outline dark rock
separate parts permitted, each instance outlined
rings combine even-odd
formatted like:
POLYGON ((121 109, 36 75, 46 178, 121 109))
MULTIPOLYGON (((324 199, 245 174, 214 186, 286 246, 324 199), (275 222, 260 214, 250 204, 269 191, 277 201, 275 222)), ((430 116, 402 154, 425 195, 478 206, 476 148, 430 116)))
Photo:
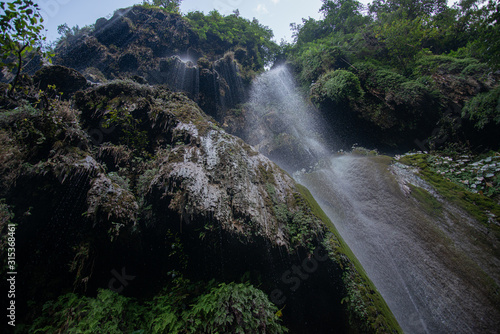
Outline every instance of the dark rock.
POLYGON ((104 21, 100 25, 100 29, 94 33, 99 42, 107 46, 114 45, 118 47, 121 47, 130 42, 133 37, 133 33, 130 20, 124 17, 117 12, 111 19, 104 24, 103 25, 104 21))
POLYGON ((95 31, 101 31, 106 25, 108 21, 106 18, 100 18, 96 21, 95 26, 95 31))
POLYGON ((245 87, 249 82, 243 82, 239 67, 243 64, 250 66, 253 61, 246 49, 238 47, 234 55, 225 47, 211 48, 218 51, 207 54, 203 51, 208 41, 201 41, 199 36, 182 16, 161 10, 135 6, 116 11, 111 19, 100 18, 95 25, 95 29, 87 34, 59 43, 56 52, 55 63, 73 68, 84 73, 89 80, 100 83, 115 79, 128 78, 134 75, 144 77, 149 84, 165 84, 173 91, 182 91, 201 106, 204 111, 220 121, 222 116, 228 109, 234 108, 245 99, 245 87), (184 57, 192 61, 183 61, 184 57), (203 60, 195 66, 201 57, 203 60))
POLYGON ((105 46, 100 43, 94 36, 83 36, 78 38, 76 42, 71 43, 68 45, 61 45, 58 47, 56 56, 54 59, 54 63, 56 64, 74 68, 80 71, 90 67, 98 67, 101 71, 105 68, 111 66, 108 56, 108 52, 105 46))
POLYGON ((138 66, 139 66, 139 62, 137 58, 134 54, 129 53, 125 53, 127 54, 122 55, 119 60, 119 67, 121 71, 127 72, 137 70, 138 66))
POLYGON ((39 85, 41 90, 46 90, 49 85, 55 85, 57 91, 63 93, 62 98, 65 99, 69 99, 74 93, 87 87, 87 81, 83 75, 77 71, 73 69, 58 65, 44 67, 35 74, 34 79, 34 83, 39 85))

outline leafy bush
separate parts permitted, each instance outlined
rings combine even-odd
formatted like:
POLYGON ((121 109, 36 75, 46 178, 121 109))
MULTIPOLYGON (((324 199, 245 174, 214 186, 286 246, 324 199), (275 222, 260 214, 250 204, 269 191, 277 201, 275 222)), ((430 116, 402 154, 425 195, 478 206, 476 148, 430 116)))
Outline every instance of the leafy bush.
POLYGON ((483 78, 486 74, 490 72, 490 68, 489 65, 482 63, 473 63, 464 68, 461 73, 463 75, 470 76, 474 77, 478 79, 483 78))
POLYGON ((390 23, 376 26, 375 31, 377 36, 384 42, 391 60, 394 65, 398 66, 401 70, 406 71, 409 64, 411 64, 419 52, 422 51, 425 40, 434 38, 438 31, 426 16, 413 19, 409 19, 403 18, 399 20, 395 20, 390 23))
POLYGON ((391 91, 398 90, 400 85, 407 81, 405 77, 399 74, 389 70, 382 69, 371 73, 367 80, 367 86, 378 91, 382 90, 386 92, 391 91))
POLYGON ((329 99, 337 103, 340 103, 349 99, 357 99, 363 96, 364 93, 361 87, 359 78, 354 73, 344 70, 338 70, 334 71, 331 71, 321 77, 316 85, 314 85, 311 94, 319 101, 329 99))
POLYGON ((130 111, 124 109, 119 110, 112 110, 105 114, 104 119, 103 127, 108 128, 115 126, 118 126, 121 131, 122 135, 119 139, 121 143, 125 144, 137 154, 142 155, 145 151, 149 143, 147 133, 147 131, 141 131, 140 128, 141 121, 134 118, 130 111))
POLYGON ((463 73, 466 68, 473 69, 478 69, 479 61, 475 59, 471 58, 465 58, 461 59, 450 56, 442 55, 431 55, 421 57, 416 63, 414 71, 414 75, 429 75, 438 72, 442 73, 457 74, 463 73), (469 67, 471 66, 477 66, 475 67, 469 67))
POLYGON ((144 0, 142 4, 147 5, 156 6, 165 9, 166 11, 175 13, 179 13, 181 0, 144 0))
POLYGON ((407 81, 398 86, 400 88, 394 98, 397 103, 407 105, 411 107, 424 107, 432 103, 431 99, 432 99, 431 93, 427 87, 423 84, 417 81, 407 81))
POLYGON ((466 103, 466 104, 462 110, 462 117, 467 117, 474 122, 474 126, 478 129, 483 129, 487 125, 491 123, 500 124, 500 86, 497 86, 496 88, 484 93, 479 94, 466 103))
POLYGON ((185 16, 191 27, 191 29, 197 33, 200 39, 200 44, 207 55, 212 57, 216 55, 220 56, 229 50, 236 50, 240 48, 247 50, 248 57, 247 61, 255 71, 259 71, 263 69, 265 64, 271 62, 273 58, 273 53, 277 50, 278 46, 272 41, 273 33, 269 28, 260 24, 258 20, 254 19, 251 21, 235 14, 224 16, 214 9, 207 15, 198 11, 190 12, 185 16))
POLYGON ((301 78, 303 82, 310 83, 316 81, 319 77, 327 72, 331 69, 335 69, 344 67, 348 64, 343 61, 345 56, 341 48, 336 46, 331 46, 325 43, 319 42, 309 44, 307 48, 301 53, 297 60, 297 64, 301 70, 301 78))
POLYGON ((214 288, 208 293, 200 297, 191 309, 192 320, 189 325, 191 333, 284 333, 288 331, 283 326, 278 323, 276 313, 278 312, 278 308, 272 304, 264 293, 247 283, 232 283, 228 284, 222 283, 218 287, 214 288))
POLYGON ((59 297, 57 301, 53 302, 47 302, 43 308, 44 314, 41 318, 36 319, 31 329, 30 333, 95 333, 99 332, 104 333, 119 333, 130 332, 135 329, 141 329, 136 325, 142 323, 141 314, 143 310, 132 300, 109 290, 99 290, 98 294, 96 298, 81 297, 75 294, 71 293, 59 297))
POLYGON ((49 301, 43 306, 43 315, 36 319, 30 330, 31 333, 143 333, 148 329, 148 333, 266 333, 275 334, 285 333, 289 331, 279 323, 278 308, 270 302, 266 294, 248 283, 222 283, 215 287, 212 282, 207 285, 201 283, 193 284, 179 276, 173 280, 175 287, 167 289, 152 300, 141 305, 134 300, 120 295, 109 290, 99 290, 96 298, 83 297, 72 293, 61 296, 55 301, 49 301), (210 290, 203 294, 204 289, 210 290))

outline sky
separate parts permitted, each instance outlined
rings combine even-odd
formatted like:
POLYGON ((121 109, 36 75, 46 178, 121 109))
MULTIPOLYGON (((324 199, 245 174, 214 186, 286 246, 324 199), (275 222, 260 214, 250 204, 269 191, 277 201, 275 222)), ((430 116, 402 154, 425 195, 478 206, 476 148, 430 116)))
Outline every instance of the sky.
MULTIPOLYGON (((232 14, 234 10, 238 9, 241 16, 250 19, 257 18, 260 23, 272 29, 275 36, 275 41, 279 43, 283 38, 291 42, 290 22, 301 23, 303 18, 311 17, 317 19, 321 18, 319 11, 322 1, 318 0, 193 0, 182 0, 181 5, 181 13, 198 10, 207 14, 214 9, 225 15, 232 14)), ((47 30, 47 39, 52 42, 58 38, 57 27, 62 24, 67 23, 70 28, 76 25, 81 27, 94 23, 99 17, 109 17, 116 9, 128 7, 143 2, 141 0, 39 0, 34 2, 39 3, 44 19, 44 25, 47 30)), ((362 0, 363 4, 370 1, 362 0)))

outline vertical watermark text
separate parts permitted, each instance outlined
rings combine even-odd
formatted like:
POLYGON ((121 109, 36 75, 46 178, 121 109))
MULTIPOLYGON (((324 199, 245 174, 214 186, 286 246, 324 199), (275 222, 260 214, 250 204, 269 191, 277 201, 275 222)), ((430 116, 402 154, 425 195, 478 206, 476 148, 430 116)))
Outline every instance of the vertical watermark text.
POLYGON ((8 287, 7 296, 8 300, 7 317, 7 321, 8 325, 15 327, 16 317, 16 277, 17 273, 16 252, 16 225, 12 224, 8 224, 7 237, 7 279, 8 287))

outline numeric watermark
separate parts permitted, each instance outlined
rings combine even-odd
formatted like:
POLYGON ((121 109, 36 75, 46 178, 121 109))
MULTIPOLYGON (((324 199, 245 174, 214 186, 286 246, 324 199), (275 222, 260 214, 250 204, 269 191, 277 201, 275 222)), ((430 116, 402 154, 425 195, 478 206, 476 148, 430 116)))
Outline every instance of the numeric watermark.
POLYGON ((16 277, 17 273, 16 250, 16 225, 9 223, 7 233, 7 276, 8 288, 7 297, 9 301, 7 311, 8 325, 15 327, 16 317, 16 277))

